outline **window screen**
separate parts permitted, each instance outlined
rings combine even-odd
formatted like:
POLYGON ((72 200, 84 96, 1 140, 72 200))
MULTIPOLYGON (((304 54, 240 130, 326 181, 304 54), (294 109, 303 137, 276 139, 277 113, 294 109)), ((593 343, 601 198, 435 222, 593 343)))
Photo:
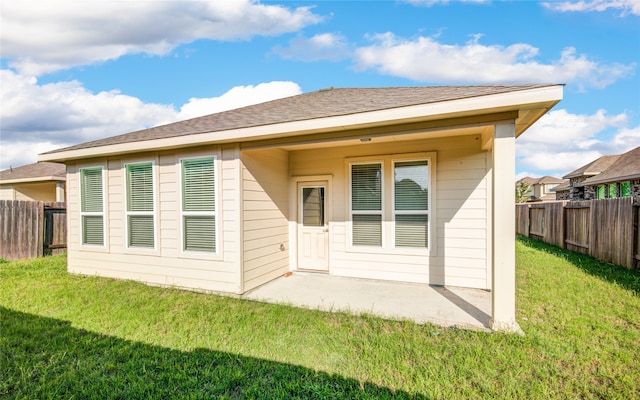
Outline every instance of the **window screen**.
POLYGON ((395 230, 395 247, 428 247, 429 201, 429 173, 428 160, 396 162, 394 166, 394 208, 395 230))
POLYGON ((188 251, 216 252, 216 201, 215 194, 216 190, 215 161, 215 157, 204 157, 206 158, 188 159, 182 160, 182 202, 183 236, 183 250, 188 251))
POLYGON ((378 163, 373 164, 355 164, 351 166, 351 178, 352 240, 353 246, 382 246, 382 165, 378 163))
POLYGON ((102 167, 90 168, 80 169, 81 210, 81 230, 82 244, 87 245, 104 245, 104 212, 102 167))
POLYGON ((153 165, 150 163, 130 164, 126 165, 127 214, 127 227, 128 247, 154 248, 155 229, 154 228, 154 195, 153 172, 153 165))
POLYGON ((622 182, 621 185, 621 192, 620 196, 623 197, 630 197, 631 195, 631 186, 629 181, 625 182, 622 182))

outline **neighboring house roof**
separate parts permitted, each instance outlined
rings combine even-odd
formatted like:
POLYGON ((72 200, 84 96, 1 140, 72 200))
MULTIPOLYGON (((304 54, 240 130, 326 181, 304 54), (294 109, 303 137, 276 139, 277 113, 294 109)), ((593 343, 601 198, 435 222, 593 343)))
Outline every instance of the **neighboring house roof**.
POLYGON ((514 112, 516 123, 516 136, 524 131, 562 98, 562 85, 552 84, 527 84, 519 85, 451 86, 368 88, 331 88, 289 97, 116 136, 85 143, 41 154, 40 160, 57 161, 107 154, 116 154, 131 151, 132 143, 146 149, 156 149, 212 143, 219 143, 276 138, 305 134, 384 126, 396 123, 409 123, 436 120, 442 118, 465 117, 485 113, 514 112))
POLYGON ((529 176, 525 177, 524 177, 517 181, 516 183, 520 184, 520 183, 524 184, 528 186, 532 186, 537 180, 537 178, 527 177, 529 176))
POLYGON ((571 187, 570 184, 570 183, 568 180, 564 180, 563 183, 550 189, 551 191, 556 192, 569 191, 571 187))
POLYGON ((544 176, 540 178, 525 177, 519 180, 518 183, 524 183, 530 186, 532 186, 538 184, 560 184, 565 182, 564 180, 550 176, 544 176))
POLYGON ((640 178, 640 146, 634 149, 617 157, 615 161, 605 170, 599 174, 585 180, 581 185, 583 186, 594 185, 603 183, 623 181, 640 178))
POLYGON ((620 155, 612 155, 608 156, 603 156, 569 173, 562 178, 564 179, 568 179, 585 176, 593 176, 598 174, 610 167, 617 159, 620 155))
POLYGON ((552 194, 548 193, 540 197, 533 197, 533 196, 526 202, 535 202, 554 201, 555 199, 555 194, 552 194))
POLYGON ((48 162, 39 162, 36 163, 8 169, 0 171, 0 183, 4 184, 33 182, 44 181, 66 181, 66 167, 64 164, 48 162))
POLYGON ((562 179, 550 176, 544 176, 540 178, 539 177, 537 184, 560 184, 564 183, 564 180, 562 179))

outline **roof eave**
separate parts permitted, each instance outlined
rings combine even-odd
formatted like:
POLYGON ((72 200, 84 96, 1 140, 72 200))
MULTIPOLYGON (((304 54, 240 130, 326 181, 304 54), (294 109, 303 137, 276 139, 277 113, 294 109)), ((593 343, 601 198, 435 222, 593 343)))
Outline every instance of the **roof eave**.
POLYGON ((5 184, 26 183, 33 183, 37 182, 66 181, 66 177, 56 176, 40 176, 42 177, 21 178, 2 180, 0 180, 0 184, 5 184))
POLYGON ((590 181, 591 180, 584 181, 579 185, 581 186, 589 186, 601 184, 605 183, 618 182, 630 180, 635 179, 640 179, 640 173, 636 173, 636 174, 627 175, 609 178, 601 179, 590 181))
POLYGON ((504 93, 431 103, 339 116, 328 117, 221 131, 214 131, 188 135, 73 150, 42 154, 38 156, 39 161, 62 162, 78 159, 123 154, 135 151, 152 151, 197 145, 205 143, 216 144, 298 136, 331 131, 344 131, 372 127, 410 123, 449 118, 463 117, 510 111, 517 111, 516 126, 516 138, 520 135, 562 99, 563 85, 559 84, 504 93))

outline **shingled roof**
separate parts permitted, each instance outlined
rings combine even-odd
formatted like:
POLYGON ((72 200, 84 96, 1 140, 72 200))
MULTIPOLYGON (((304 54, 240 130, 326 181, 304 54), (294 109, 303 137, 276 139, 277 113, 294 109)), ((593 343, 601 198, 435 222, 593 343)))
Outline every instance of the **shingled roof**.
POLYGON ((564 183, 558 185, 551 189, 550 190, 557 193, 557 192, 568 191, 571 189, 570 182, 567 180, 566 180, 562 182, 564 183))
POLYGON ((66 180, 66 167, 64 164, 47 162, 39 162, 36 163, 12 168, 0 171, 0 182, 4 183, 21 181, 54 180, 66 180))
POLYGON ((597 175, 608 168, 618 159, 619 155, 611 155, 609 156, 603 156, 573 171, 564 176, 563 175, 563 179, 567 179, 579 177, 584 176, 593 176, 597 175))
POLYGON ((623 181, 640 178, 640 146, 634 149, 617 157, 614 163, 608 168, 599 174, 582 182, 582 186, 593 185, 604 183, 623 181))
POLYGON ((522 178, 517 182, 520 182, 530 186, 537 184, 561 184, 565 182, 564 180, 550 176, 545 176, 538 178, 526 177, 522 178))
POLYGON ((160 126, 80 144, 42 154, 47 154, 105 146, 215 132, 324 118, 350 115, 368 112, 463 99, 555 86, 548 84, 521 84, 517 85, 451 86, 367 88, 331 88, 285 98, 160 126))

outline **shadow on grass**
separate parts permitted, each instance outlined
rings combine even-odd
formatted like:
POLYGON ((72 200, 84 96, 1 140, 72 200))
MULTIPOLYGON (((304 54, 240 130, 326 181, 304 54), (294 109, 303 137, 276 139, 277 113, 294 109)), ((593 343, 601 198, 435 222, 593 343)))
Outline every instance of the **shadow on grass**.
POLYGON ((426 397, 413 395, 343 377, 288 364, 204 349, 184 352, 103 335, 72 327, 69 322, 24 313, 1 307, 2 333, 0 337, 0 364, 3 370, 0 386, 0 398, 98 398, 102 399, 179 398, 205 399, 214 398, 243 399, 250 398, 261 399, 320 398, 326 399, 415 398, 422 399, 426 397))
POLYGON ((530 238, 518 236, 518 240, 526 246, 552 254, 562 258, 566 260, 578 268, 592 275, 609 282, 614 283, 632 292, 636 295, 640 296, 640 271, 629 270, 621 266, 611 264, 600 261, 588 255, 574 252, 530 238))

